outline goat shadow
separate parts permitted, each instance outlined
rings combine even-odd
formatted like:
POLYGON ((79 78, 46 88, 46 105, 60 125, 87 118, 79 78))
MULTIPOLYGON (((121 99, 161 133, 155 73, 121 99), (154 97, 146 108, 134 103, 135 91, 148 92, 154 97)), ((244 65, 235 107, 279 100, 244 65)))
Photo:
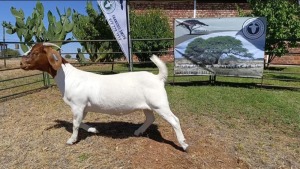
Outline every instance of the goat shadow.
MULTIPOLYGON (((181 147, 177 145, 172 141, 164 139, 158 129, 157 125, 153 124, 140 136, 136 136, 133 134, 135 130, 139 128, 142 124, 137 124, 126 122, 111 122, 103 123, 105 122, 101 122, 97 123, 85 123, 88 125, 92 127, 96 127, 99 132, 100 133, 94 134, 96 133, 90 133, 80 128, 79 130, 78 139, 77 143, 91 136, 95 135, 100 136, 109 137, 113 139, 125 139, 131 137, 145 137, 161 143, 168 144, 172 146, 176 149, 184 152, 185 151, 181 147)), ((67 121, 59 120, 55 120, 56 124, 47 128, 47 129, 44 130, 48 130, 60 128, 64 128, 70 133, 72 133, 72 128, 73 124, 67 121)))

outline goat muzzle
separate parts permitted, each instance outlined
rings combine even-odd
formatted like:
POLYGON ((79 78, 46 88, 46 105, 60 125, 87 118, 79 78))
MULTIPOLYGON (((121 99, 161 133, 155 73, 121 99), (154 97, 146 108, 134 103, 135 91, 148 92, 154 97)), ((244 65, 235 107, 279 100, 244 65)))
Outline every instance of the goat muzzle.
POLYGON ((29 69, 30 65, 28 62, 28 57, 27 56, 23 56, 20 62, 20 68, 24 70, 31 70, 29 69))

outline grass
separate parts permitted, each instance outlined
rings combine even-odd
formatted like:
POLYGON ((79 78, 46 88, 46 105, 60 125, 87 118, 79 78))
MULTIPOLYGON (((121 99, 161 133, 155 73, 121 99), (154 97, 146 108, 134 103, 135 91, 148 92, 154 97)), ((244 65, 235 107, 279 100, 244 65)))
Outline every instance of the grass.
POLYGON ((173 109, 180 112, 190 112, 201 115, 210 116, 231 125, 232 119, 244 119, 249 124, 259 126, 272 125, 280 129, 285 130, 296 135, 300 133, 300 116, 299 112, 300 108, 300 96, 299 92, 276 90, 267 90, 256 88, 251 89, 245 88, 226 87, 220 86, 191 86, 187 87, 175 86, 168 86, 167 88, 169 96, 173 109))
POLYGON ((86 161, 89 157, 91 155, 84 153, 82 154, 78 157, 78 159, 81 163, 82 162, 86 161))

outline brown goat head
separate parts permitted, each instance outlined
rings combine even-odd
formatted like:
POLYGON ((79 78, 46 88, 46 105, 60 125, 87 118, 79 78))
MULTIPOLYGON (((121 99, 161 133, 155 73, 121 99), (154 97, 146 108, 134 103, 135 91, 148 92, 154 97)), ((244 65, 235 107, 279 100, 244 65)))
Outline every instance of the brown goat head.
POLYGON ((60 69, 62 64, 67 63, 65 59, 61 57, 61 55, 48 44, 47 46, 42 43, 38 43, 33 46, 30 50, 31 51, 26 52, 26 55, 22 57, 20 64, 20 67, 24 70, 38 70, 42 71, 47 72, 54 78, 56 74, 58 69, 60 69))

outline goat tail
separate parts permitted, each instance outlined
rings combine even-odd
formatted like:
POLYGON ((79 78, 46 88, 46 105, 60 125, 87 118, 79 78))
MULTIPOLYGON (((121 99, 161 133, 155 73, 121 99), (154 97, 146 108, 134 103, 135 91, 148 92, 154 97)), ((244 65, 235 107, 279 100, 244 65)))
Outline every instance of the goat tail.
POLYGON ((165 82, 167 81, 168 71, 168 70, 165 63, 155 55, 152 55, 150 58, 151 61, 157 66, 159 70, 159 74, 158 75, 159 79, 164 81, 165 82))

